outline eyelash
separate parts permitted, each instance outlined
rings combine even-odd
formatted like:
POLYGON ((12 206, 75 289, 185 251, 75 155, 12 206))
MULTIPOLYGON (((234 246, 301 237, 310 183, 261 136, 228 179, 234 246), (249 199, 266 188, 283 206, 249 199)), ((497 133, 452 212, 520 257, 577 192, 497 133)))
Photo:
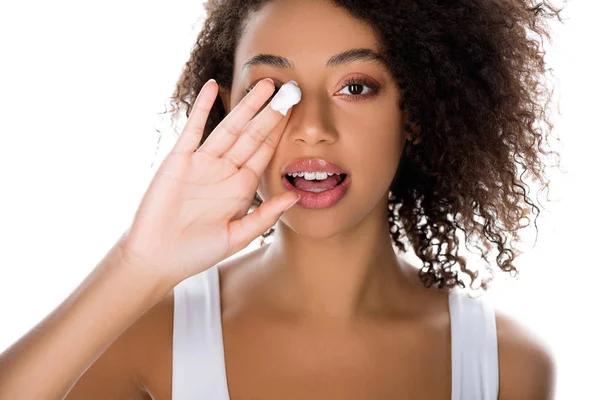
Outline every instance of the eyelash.
MULTIPOLYGON (((361 77, 354 77, 350 78, 344 82, 343 87, 344 88, 351 85, 357 85, 364 86, 372 90, 369 93, 360 95, 348 94, 341 95, 346 99, 350 101, 358 101, 364 99, 369 98, 379 93, 379 86, 373 83, 369 80, 365 78, 361 77)), ((275 95, 280 88, 276 84, 276 89, 272 96, 268 99, 271 100, 275 95)), ((246 89, 246 93, 250 92, 254 86, 250 87, 252 88, 246 89)))

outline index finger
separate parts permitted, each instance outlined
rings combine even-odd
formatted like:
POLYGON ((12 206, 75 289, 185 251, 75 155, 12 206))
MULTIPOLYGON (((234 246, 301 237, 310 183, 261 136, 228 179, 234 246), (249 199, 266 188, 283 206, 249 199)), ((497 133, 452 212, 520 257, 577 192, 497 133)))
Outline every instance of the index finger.
POLYGON ((273 81, 267 78, 260 81, 231 111, 216 127, 204 143, 198 150, 210 155, 215 158, 221 157, 238 139, 247 123, 253 118, 266 101, 272 94, 275 88, 273 81))

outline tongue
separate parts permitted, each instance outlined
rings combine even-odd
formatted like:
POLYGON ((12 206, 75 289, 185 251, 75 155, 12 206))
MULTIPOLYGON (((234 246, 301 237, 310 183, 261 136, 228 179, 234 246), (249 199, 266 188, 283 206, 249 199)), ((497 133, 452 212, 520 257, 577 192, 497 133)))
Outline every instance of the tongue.
POLYGON ((300 190, 315 189, 330 189, 338 185, 341 181, 341 176, 337 175, 333 175, 324 180, 307 180, 302 177, 296 177, 294 181, 294 186, 300 190))

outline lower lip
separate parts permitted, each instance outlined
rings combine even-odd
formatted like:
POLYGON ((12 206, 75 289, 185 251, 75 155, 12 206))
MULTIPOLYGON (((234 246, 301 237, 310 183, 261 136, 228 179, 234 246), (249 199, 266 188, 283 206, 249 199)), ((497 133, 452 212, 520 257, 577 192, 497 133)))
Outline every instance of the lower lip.
POLYGON ((345 195, 350 185, 350 177, 348 174, 343 182, 332 189, 318 193, 315 193, 301 190, 292 185, 285 176, 282 177, 283 185, 287 190, 292 191, 301 195, 301 199, 296 204, 306 208, 314 208, 318 209, 331 207, 338 203, 345 195))

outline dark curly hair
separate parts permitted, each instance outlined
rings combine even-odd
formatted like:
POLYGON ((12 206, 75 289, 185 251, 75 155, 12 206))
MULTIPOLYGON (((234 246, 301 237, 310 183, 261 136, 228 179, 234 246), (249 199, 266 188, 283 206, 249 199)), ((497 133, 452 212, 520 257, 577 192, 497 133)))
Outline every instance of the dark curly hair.
MULTIPOLYGON (((418 140, 407 143, 388 195, 390 236, 399 251, 406 252, 403 236, 408 239, 416 254, 424 263, 418 276, 427 288, 437 283, 438 288, 465 286, 453 266, 458 262, 461 272, 471 277, 471 289, 480 272, 467 268, 465 258, 458 255, 457 228, 467 234, 465 243, 473 245, 473 232, 486 249, 476 246, 487 263, 488 279, 481 279, 481 288, 486 291, 493 275, 487 256, 493 242, 499 250, 496 260, 498 267, 512 276, 519 276, 512 260, 521 253, 506 242, 509 234, 520 241, 518 230, 529 225, 532 207, 538 217, 539 209, 528 196, 529 187, 522 179, 526 173, 548 188, 545 166, 540 156, 554 153, 543 150, 553 126, 547 117, 546 108, 553 92, 546 87, 543 78, 547 70, 544 59, 546 53, 537 41, 528 36, 532 32, 551 40, 545 19, 556 17, 562 22, 560 10, 545 1, 532 5, 530 0, 329 0, 356 18, 366 22, 373 28, 384 50, 384 55, 398 86, 403 92, 399 108, 408 112, 412 120, 404 129, 414 134, 413 126, 419 125, 418 140), (547 129, 537 126, 542 121, 547 129)), ((208 0, 206 4, 207 17, 170 100, 172 123, 184 104, 186 118, 190 115, 195 99, 205 82, 214 77, 221 87, 231 89, 235 50, 250 12, 257 11, 270 0, 208 0)), ((206 124, 199 148, 227 113, 218 96, 206 124)), ((256 193, 250 211, 261 205, 261 200, 256 193)), ((274 228, 261 236, 261 247, 274 228)))

